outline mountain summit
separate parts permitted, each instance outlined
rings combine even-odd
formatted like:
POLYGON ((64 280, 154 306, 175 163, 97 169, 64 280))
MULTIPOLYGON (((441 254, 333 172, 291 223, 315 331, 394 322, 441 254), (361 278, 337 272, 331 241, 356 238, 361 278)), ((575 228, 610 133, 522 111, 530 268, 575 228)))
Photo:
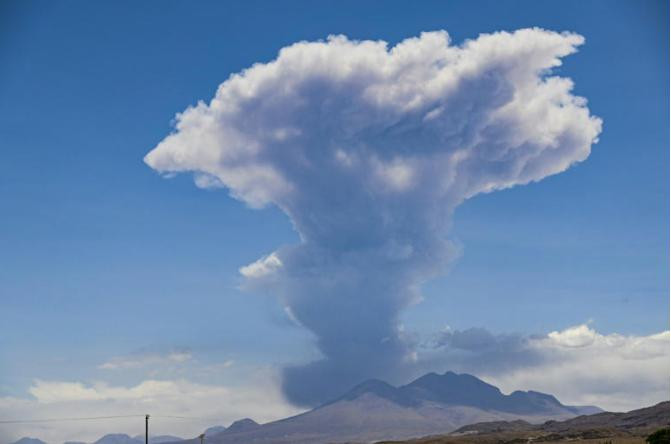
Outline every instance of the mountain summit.
MULTIPOLYGON (((431 373, 425 375, 406 385, 396 388, 387 384, 388 388, 384 394, 390 400, 395 399, 398 403, 408 405, 417 405, 427 401, 450 405, 456 405, 473 407, 490 411, 497 411, 527 415, 554 414, 569 411, 576 414, 593 413, 601 409, 589 407, 564 406, 554 396, 534 391, 517 391, 505 396, 498 388, 479 379, 469 374, 459 374, 449 371, 442 375, 431 373)), ((379 388, 375 393, 380 393, 379 388)))
POLYGON ((575 414, 586 414, 601 411, 598 407, 566 406, 560 403, 554 396, 534 391, 517 391, 505 396, 498 388, 479 379, 469 374, 459 374, 449 371, 444 374, 429 373, 403 386, 395 387, 383 381, 374 379, 368 380, 357 386, 340 398, 325 405, 344 400, 352 401, 366 394, 376 396, 406 407, 417 406, 427 402, 449 405, 472 407, 489 411, 497 411, 525 415, 558 414, 562 415, 568 412, 575 414))
POLYGON ((45 442, 39 439, 27 437, 24 437, 13 443, 11 444, 46 444, 45 442))

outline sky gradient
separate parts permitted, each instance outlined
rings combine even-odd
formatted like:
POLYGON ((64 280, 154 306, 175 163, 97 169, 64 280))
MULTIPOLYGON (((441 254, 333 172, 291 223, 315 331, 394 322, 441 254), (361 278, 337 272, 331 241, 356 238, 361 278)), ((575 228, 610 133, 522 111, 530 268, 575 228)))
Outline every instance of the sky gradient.
MULTIPOLYGON (((227 3, 146 2, 4 2, 0 8, 0 147, 3 157, 0 163, 0 391, 2 416, 53 416, 55 411, 78 413, 74 400, 92 402, 109 399, 145 413, 131 393, 187 393, 196 386, 210 387, 220 399, 234 393, 242 399, 255 399, 255 393, 276 393, 276 398, 254 419, 267 420, 296 411, 279 392, 278 369, 314 360, 319 354, 312 335, 294 323, 269 290, 244 291, 239 268, 300 239, 287 216, 275 206, 252 210, 223 190, 202 190, 185 174, 166 180, 142 162, 145 155, 172 131, 175 115, 200 100, 209 101, 222 81, 253 64, 270 62, 284 46, 342 33, 352 40, 385 40, 390 46, 425 31, 446 30, 455 45, 483 33, 532 27, 578 33, 586 39, 576 53, 563 58, 557 73, 574 81, 573 94, 587 98, 590 113, 604 120, 602 132, 589 157, 569 170, 536 183, 474 197, 456 208, 449 236, 462 251, 447 273, 422 285, 423 301, 401 312, 402 327, 420 343, 432 342, 426 369, 478 371, 455 350, 440 351, 445 344, 454 348, 454 331, 495 345, 522 348, 537 334, 564 345, 576 338, 578 344, 599 347, 598 356, 618 355, 607 346, 616 338, 649 338, 669 329, 668 6, 665 2, 423 2, 410 9, 402 3, 350 2, 227 3)), ((604 403, 606 408, 631 407, 607 396, 608 388, 585 396, 561 391, 565 380, 558 375, 554 383, 541 387, 523 369, 501 375, 481 373, 505 389, 552 389, 561 401, 604 403)), ((260 407, 251 401, 247 407, 217 412, 215 423, 251 415, 260 407)), ((171 413, 204 414, 187 403, 171 413)), ((657 374, 650 370, 651 394, 659 393, 657 374)), ((76 439, 92 439, 103 427, 93 428, 76 439)), ((50 429, 43 432, 61 440, 67 431, 50 429)), ((466 351, 495 360, 486 349, 466 351)), ((201 426, 190 424, 174 432, 188 432, 201 426)), ((642 360, 636 365, 650 368, 654 365, 642 360)), ((665 370, 668 377, 668 333, 665 370)))

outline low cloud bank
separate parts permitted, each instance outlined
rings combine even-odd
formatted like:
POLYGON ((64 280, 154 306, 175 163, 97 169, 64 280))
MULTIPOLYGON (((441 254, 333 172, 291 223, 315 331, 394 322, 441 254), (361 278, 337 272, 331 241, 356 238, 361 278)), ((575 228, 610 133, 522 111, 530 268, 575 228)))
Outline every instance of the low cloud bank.
MULTIPOLYGON (((411 366, 415 376, 431 371, 454 371, 474 374, 509 393, 515 390, 534 390, 553 394, 565 404, 582 405, 597 405, 610 411, 625 411, 650 405, 669 398, 669 331, 643 336, 600 333, 590 326, 584 324, 544 334, 531 336, 492 333, 485 329, 447 330, 414 344, 411 366)), ((235 386, 200 382, 183 378, 141 379, 137 383, 124 385, 103 382, 61 381, 36 379, 28 389, 28 398, 0 397, 0 417, 7 419, 82 417, 149 413, 155 415, 152 421, 152 433, 194 437, 206 427, 218 424, 228 425, 232 421, 245 417, 264 422, 282 418, 299 412, 283 395, 280 375, 272 369, 246 371, 247 378, 235 386), (199 420, 160 419, 160 415, 191 417, 199 420)), ((0 442, 12 442, 22 436, 36 436, 52 443, 74 440, 92 441, 107 433, 118 432, 134 435, 143 433, 143 419, 139 418, 94 421, 4 425, 0 430, 0 442)), ((134 372, 134 367, 124 367, 117 370, 126 374, 134 372)), ((194 369, 194 374, 210 370, 206 367, 194 369)), ((219 364, 226 368, 231 366, 230 360, 219 364)))
POLYGON ((157 435, 169 434, 187 438, 195 437, 208 427, 214 425, 229 425, 232 421, 249 416, 260 422, 265 422, 289 416, 301 411, 284 400, 276 372, 265 371, 254 373, 244 385, 230 386, 197 383, 187 379, 167 380, 144 380, 134 385, 111 385, 103 382, 89 383, 74 381, 54 381, 36 380, 28 390, 33 398, 0 397, 0 416, 4 419, 89 417, 127 415, 141 415, 136 418, 123 418, 83 421, 16 424, 2 425, 0 436, 1 442, 11 442, 23 436, 37 437, 52 444, 72 440, 92 442, 109 433, 124 433, 134 436, 144 433, 144 419, 140 416, 148 413, 154 415, 150 421, 152 434, 157 435), (161 418, 160 415, 186 417, 195 419, 161 418))
POLYGON ((669 331, 643 336, 599 333, 588 325, 583 324, 544 335, 531 336, 509 335, 496 335, 482 328, 474 328, 460 331, 448 330, 437 335, 423 347, 423 366, 439 368, 445 366, 452 369, 477 375, 507 392, 519 389, 534 390, 554 394, 564 403, 594 405, 613 411, 625 411, 653 404, 669 399, 669 352, 670 338, 669 331))

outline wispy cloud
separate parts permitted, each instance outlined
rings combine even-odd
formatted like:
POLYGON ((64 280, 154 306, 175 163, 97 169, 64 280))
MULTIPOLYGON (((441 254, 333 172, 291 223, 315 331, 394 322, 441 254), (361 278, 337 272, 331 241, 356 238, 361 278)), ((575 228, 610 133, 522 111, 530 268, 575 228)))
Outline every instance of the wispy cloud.
POLYGON ((159 351, 141 350, 127 355, 114 357, 98 366, 99 369, 110 370, 137 369, 150 366, 169 365, 184 363, 192 359, 192 354, 190 350, 186 348, 177 348, 165 351, 159 351))
POLYGON ((276 253, 271 253, 271 254, 260 259, 248 265, 242 267, 238 270, 242 275, 248 278, 260 278, 268 275, 282 267, 282 263, 276 253))

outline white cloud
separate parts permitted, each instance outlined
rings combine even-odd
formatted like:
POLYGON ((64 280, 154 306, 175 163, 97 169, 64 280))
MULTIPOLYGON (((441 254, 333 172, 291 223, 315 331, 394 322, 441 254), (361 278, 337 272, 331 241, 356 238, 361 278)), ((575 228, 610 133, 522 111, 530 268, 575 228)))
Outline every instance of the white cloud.
POLYGON ((568 79, 543 75, 561 64, 560 58, 573 53, 584 40, 577 34, 550 32, 536 28, 482 35, 459 46, 452 46, 445 31, 422 33, 420 37, 408 39, 389 49, 384 41, 352 41, 343 36, 330 36, 327 41, 296 43, 281 50, 277 59, 267 64, 259 63, 222 83, 209 105, 202 102, 177 115, 176 132, 167 137, 144 158, 151 167, 164 173, 195 171, 199 187, 226 186, 238 198, 255 207, 273 202, 288 210, 296 196, 306 192, 301 179, 312 167, 323 178, 331 158, 351 167, 353 157, 361 161, 357 177, 350 177, 370 192, 377 192, 366 171, 377 171, 392 185, 406 187, 411 174, 406 161, 414 159, 418 173, 432 173, 433 184, 445 186, 457 179, 465 180, 461 194, 466 196, 542 179, 586 158, 602 127, 599 118, 590 117, 584 99, 571 95, 572 82, 568 79), (390 165, 380 168, 380 158, 394 158, 390 165), (498 171, 490 168, 503 161, 510 165, 498 171))
POLYGON ((548 338, 557 345, 567 347, 585 347, 593 344, 597 337, 597 333, 586 325, 582 324, 562 331, 554 331, 548 334, 548 338))
POLYGON ((29 389, 29 393, 34 396, 39 403, 53 403, 77 401, 116 400, 137 400, 150 401, 156 397, 178 393, 180 388, 179 384, 173 381, 147 380, 131 388, 110 386, 105 383, 99 383, 88 386, 80 382, 68 382, 36 380, 29 389))
POLYGON ((613 334, 602 334, 585 324, 539 336, 525 337, 505 335, 493 335, 482 328, 444 333, 438 349, 446 365, 458 366, 459 370, 476 374, 507 392, 520 389, 541 391, 555 395, 564 403, 594 405, 613 411, 625 411, 650 405, 669 399, 669 331, 643 336, 613 334))
MULTIPOLYGON (((238 386, 228 386, 196 383, 185 379, 173 380, 146 380, 132 386, 121 386, 98 383, 89 384, 81 382, 36 380, 29 390, 34 399, 23 399, 12 397, 0 398, 0 416, 5 419, 20 418, 38 418, 91 417, 113 415, 142 415, 146 413, 154 415, 150 421, 152 431, 156 434, 171 434, 184 437, 195 437, 208 426, 219 424, 229 425, 232 421, 248 416, 259 422, 265 422, 297 413, 297 409, 286 402, 279 391, 277 378, 273 372, 263 371, 253 375, 246 385, 238 386), (201 418, 194 420, 183 420, 160 418, 161 415, 201 418)), ((36 436, 49 442, 62 442, 68 440, 94 441, 106 433, 126 433, 134 435, 143 433, 143 418, 139 417, 108 420, 3 425, 3 439, 13 440, 23 436, 36 436)))
POLYGON ((643 336, 613 334, 603 335, 583 325, 582 330, 590 330, 576 335, 576 328, 568 329, 554 336, 532 341, 531 346, 536 348, 547 357, 546 362, 536 368, 520 369, 502 377, 499 381, 505 388, 523 384, 531 388, 556 394, 566 401, 579 404, 595 404, 611 410, 624 411, 649 405, 669 399, 669 331, 643 336), (558 343, 557 337, 562 338, 558 343))
POLYGON ((260 278, 269 275, 282 266, 282 263, 276 253, 271 253, 271 254, 260 259, 246 266, 241 267, 238 271, 247 278, 260 278))
POLYGON ((199 187, 225 187, 234 197, 255 208, 273 204, 287 214, 300 237, 300 244, 285 247, 239 270, 276 293, 298 323, 313 332, 324 360, 285 370, 284 389, 293 401, 305 405, 318 405, 370 376, 398 380, 407 368, 411 347, 397 332, 400 311, 419 300, 421 283, 445 272, 460 252, 448 238, 452 215, 458 205, 476 195, 541 180, 588 158, 601 130, 601 119, 590 115, 585 99, 572 95, 573 82, 552 72, 585 41, 580 35, 532 29, 481 35, 456 46, 445 31, 427 32, 390 47, 383 41, 356 41, 333 35, 325 41, 299 42, 281 49, 275 61, 257 64, 224 80, 209 103, 201 102, 177 115, 175 130, 145 156, 145 163, 162 174, 192 172, 199 187))

